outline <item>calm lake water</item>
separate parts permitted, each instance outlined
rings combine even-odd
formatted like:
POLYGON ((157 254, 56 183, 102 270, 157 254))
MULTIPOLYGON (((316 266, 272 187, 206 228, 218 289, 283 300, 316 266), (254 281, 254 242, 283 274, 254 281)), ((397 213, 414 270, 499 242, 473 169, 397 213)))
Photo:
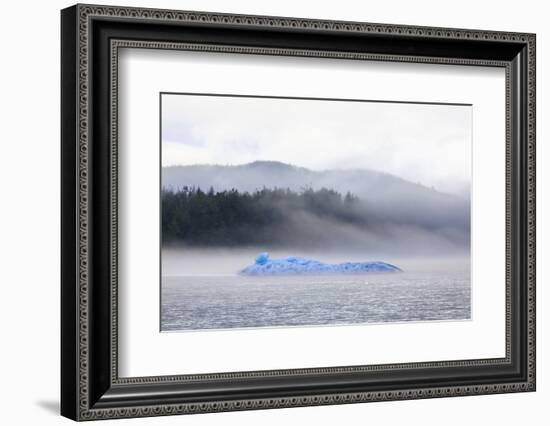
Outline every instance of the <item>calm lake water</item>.
MULTIPOLYGON (((470 271, 468 262, 427 262, 417 261, 408 265, 404 262, 391 262, 405 270, 401 273, 327 276, 247 277, 227 273, 222 265, 220 274, 173 275, 178 271, 169 255, 163 258, 163 270, 173 274, 163 276, 161 300, 161 331, 261 327, 333 325, 391 322, 470 319, 471 311, 470 271)), ((248 264, 236 263, 243 267, 248 264)), ((189 271, 192 267, 181 269, 189 271)), ((208 269, 200 268, 202 273, 208 269)))

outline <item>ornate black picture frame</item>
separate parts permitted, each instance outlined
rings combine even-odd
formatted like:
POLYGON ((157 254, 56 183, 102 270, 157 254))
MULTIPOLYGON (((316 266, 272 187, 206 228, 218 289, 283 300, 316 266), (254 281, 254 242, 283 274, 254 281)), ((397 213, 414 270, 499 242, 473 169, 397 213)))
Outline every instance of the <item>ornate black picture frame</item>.
POLYGON ((84 420, 257 409, 529 391, 535 391, 535 34, 300 19, 85 5, 77 5, 61 11, 62 86, 61 155, 62 226, 61 341, 61 414, 75 420, 84 420), (118 374, 117 279, 117 52, 120 47, 197 50, 282 56, 291 55, 325 58, 494 66, 506 69, 506 202, 506 354, 505 358, 420 363, 348 366, 327 366, 323 368, 173 376, 120 378, 118 374))

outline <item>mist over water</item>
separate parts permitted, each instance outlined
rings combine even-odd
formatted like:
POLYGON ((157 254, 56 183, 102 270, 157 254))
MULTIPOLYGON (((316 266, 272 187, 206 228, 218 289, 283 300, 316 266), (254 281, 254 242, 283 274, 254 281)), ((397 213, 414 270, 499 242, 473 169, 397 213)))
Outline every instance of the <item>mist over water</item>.
POLYGON ((187 247, 162 249, 162 276, 167 277, 190 276, 236 276, 240 270, 254 262, 257 255, 267 251, 271 258, 280 258, 290 256, 298 256, 316 259, 328 263, 382 261, 398 266, 404 271, 417 271, 429 269, 439 273, 465 270, 469 271, 470 265, 469 253, 461 253, 453 256, 449 255, 427 256, 419 254, 406 256, 377 255, 373 252, 366 251, 338 250, 329 247, 316 249, 270 249, 263 246, 259 247, 237 248, 202 248, 187 247))
POLYGON ((161 331, 173 331, 269 327, 338 325, 414 321, 449 320, 469 320, 471 315, 471 299, 469 259, 468 255, 429 257, 375 257, 361 252, 294 251, 282 250, 269 252, 272 258, 296 255, 317 259, 325 262, 362 261, 380 260, 391 263, 403 269, 403 273, 348 275, 261 277, 248 277, 237 275, 241 269, 253 263, 261 248, 231 249, 207 249, 163 249, 162 266, 161 331))
POLYGON ((469 320, 471 313, 470 263, 470 199, 443 193, 393 176, 366 170, 338 170, 317 172, 281 163, 255 162, 241 166, 199 166, 163 168, 163 185, 170 188, 163 198, 163 223, 161 331, 170 331, 382 323, 391 322, 469 320), (404 272, 349 275, 248 277, 239 275, 239 271, 254 263, 256 255, 267 251, 272 259, 296 256, 332 263, 382 261, 396 266, 404 272))

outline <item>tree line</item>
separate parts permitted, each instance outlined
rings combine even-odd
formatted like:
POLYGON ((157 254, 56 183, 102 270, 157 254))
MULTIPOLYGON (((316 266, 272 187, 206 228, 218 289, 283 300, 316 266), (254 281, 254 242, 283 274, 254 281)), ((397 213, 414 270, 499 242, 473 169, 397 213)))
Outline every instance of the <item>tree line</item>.
POLYGON ((360 199, 349 192, 344 195, 334 190, 325 188, 317 190, 306 188, 300 191, 279 188, 269 189, 265 188, 254 192, 240 192, 236 190, 215 191, 212 187, 207 192, 198 187, 189 186, 176 191, 162 190, 161 197, 162 235, 163 243, 184 243, 188 245, 207 246, 231 246, 261 244, 284 244, 290 239, 299 238, 300 222, 312 217, 335 222, 359 225, 365 225, 368 219, 360 199))

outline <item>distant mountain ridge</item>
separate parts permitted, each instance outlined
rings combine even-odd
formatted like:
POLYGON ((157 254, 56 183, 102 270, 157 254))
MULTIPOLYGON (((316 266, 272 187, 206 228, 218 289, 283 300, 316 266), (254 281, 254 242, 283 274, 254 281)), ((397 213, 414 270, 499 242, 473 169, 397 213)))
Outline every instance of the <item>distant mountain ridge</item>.
MULTIPOLYGON (((256 161, 240 165, 215 165, 205 164, 182 166, 169 166, 163 168, 162 177, 162 188, 175 190, 182 185, 187 185, 190 180, 198 180, 197 184, 206 190, 205 185, 211 185, 215 190, 232 189, 251 192, 266 187, 270 188, 275 187, 297 190, 305 185, 314 188, 321 186, 330 187, 337 184, 332 188, 341 192, 350 190, 335 183, 334 179, 346 177, 345 184, 354 187, 358 186, 355 180, 358 177, 381 180, 386 184, 399 182, 444 195, 453 196, 452 194, 436 191, 421 184, 412 182, 391 174, 367 169, 334 169, 318 171, 277 161, 256 161), (262 173, 260 181, 248 179, 258 177, 258 173, 262 173)), ((362 182, 358 192, 364 192, 365 188, 364 184, 374 183, 376 182, 362 182)))
POLYGON ((470 232, 470 202, 457 196, 437 191, 390 174, 375 171, 368 169, 352 169, 346 170, 338 169, 318 171, 274 161, 256 161, 248 164, 230 166, 222 165, 196 165, 163 167, 162 172, 162 187, 166 190, 177 190, 187 186, 195 186, 207 190, 212 187, 216 191, 235 189, 239 191, 253 192, 265 188, 288 188, 294 191, 299 191, 306 188, 319 189, 324 188, 333 189, 343 194, 349 192, 359 197, 371 212, 392 222, 422 226, 429 229, 450 228, 470 232))

